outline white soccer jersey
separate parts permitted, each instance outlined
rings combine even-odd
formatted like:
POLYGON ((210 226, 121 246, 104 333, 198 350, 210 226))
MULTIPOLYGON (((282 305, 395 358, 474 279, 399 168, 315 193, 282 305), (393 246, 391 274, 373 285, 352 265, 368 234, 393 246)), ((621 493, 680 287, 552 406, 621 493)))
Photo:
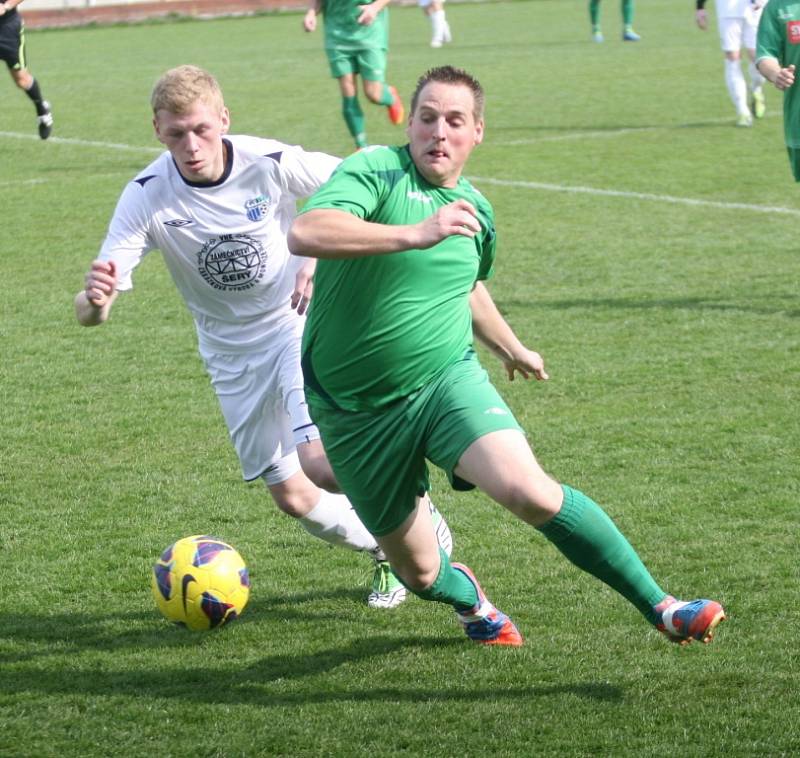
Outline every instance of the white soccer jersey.
POLYGON ((718 18, 743 18, 759 10, 766 4, 766 0, 735 0, 716 0, 716 13, 718 18))
POLYGON ((310 152, 272 140, 242 136, 226 136, 227 155, 223 177, 212 185, 196 185, 182 178, 169 152, 165 152, 127 185, 117 205, 99 258, 116 262, 119 290, 132 289, 131 273, 148 251, 160 249, 174 281, 194 317, 201 351, 242 351, 259 347, 287 328, 293 333, 299 316, 289 306, 297 272, 303 261, 289 254, 285 238, 296 211, 296 200, 310 196, 330 175, 341 160, 327 154, 310 152))

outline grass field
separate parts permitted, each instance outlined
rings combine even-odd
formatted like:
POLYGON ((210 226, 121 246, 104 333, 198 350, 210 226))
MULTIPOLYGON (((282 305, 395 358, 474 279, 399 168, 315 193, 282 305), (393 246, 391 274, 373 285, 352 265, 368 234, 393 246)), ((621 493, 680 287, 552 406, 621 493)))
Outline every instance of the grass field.
MULTIPOLYGON (((146 104, 153 81, 166 67, 192 61, 216 72, 227 94, 235 131, 266 135, 341 155, 351 149, 317 35, 303 35, 298 15, 28 33, 28 59, 56 113, 53 139, 37 140, 31 104, 5 81, 0 112, 0 238, 2 379, 0 385, 0 756, 258 756, 796 755, 800 752, 798 538, 800 435, 800 194, 785 160, 778 93, 768 91, 768 116, 751 130, 734 128, 716 34, 695 29, 691 4, 654 0, 638 4, 639 45, 620 42, 618 3, 604 3, 605 45, 591 44, 584 2, 542 1, 447 6, 456 42, 442 51, 428 48, 429 27, 417 8, 393 9, 390 79, 406 94, 426 66, 443 61, 470 68, 488 89, 486 142, 475 152, 468 173, 495 205, 500 241, 493 296, 522 339, 544 354, 552 379, 546 384, 506 383, 494 359, 485 359, 549 471, 594 496, 618 522, 663 586, 676 595, 721 599, 731 615, 711 646, 671 646, 614 593, 569 565, 545 540, 478 494, 454 494, 437 473, 433 493, 456 535, 456 557, 473 566, 491 597, 514 618, 528 642, 521 650, 484 649, 466 642, 449 609, 413 598, 394 612, 373 612, 363 603, 371 570, 365 557, 325 547, 277 512, 258 485, 244 485, 219 410, 196 353, 193 326, 157 254, 147 258, 107 326, 90 331, 76 325, 71 307, 123 185, 157 153, 146 104), (212 533, 235 544, 252 569, 252 600, 241 621, 216 633, 197 635, 172 627, 157 615, 148 589, 150 566, 167 543, 190 533, 212 533)), ((371 141, 390 144, 404 137, 375 106, 366 112, 371 141)))

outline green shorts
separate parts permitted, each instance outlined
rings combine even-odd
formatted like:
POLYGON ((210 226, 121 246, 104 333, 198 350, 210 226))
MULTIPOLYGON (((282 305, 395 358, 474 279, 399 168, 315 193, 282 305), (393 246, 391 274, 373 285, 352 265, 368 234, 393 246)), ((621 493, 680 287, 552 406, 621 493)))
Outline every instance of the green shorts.
POLYGON ((349 50, 325 49, 327 55, 332 76, 337 79, 347 74, 359 74, 364 79, 370 81, 385 82, 386 62, 387 53, 385 49, 366 48, 357 50, 349 50))
POLYGON ((351 412, 333 409, 309 397, 312 418, 319 427, 328 458, 338 482, 369 531, 378 536, 392 532, 404 522, 415 506, 415 499, 429 489, 429 475, 426 458, 445 471, 455 489, 470 490, 475 486, 458 478, 453 471, 465 451, 475 440, 488 433, 506 429, 522 430, 513 415, 489 379, 472 350, 464 358, 450 366, 421 389, 380 412, 351 412))
POLYGON ((787 147, 790 164, 795 181, 800 183, 800 148, 791 147, 787 147))

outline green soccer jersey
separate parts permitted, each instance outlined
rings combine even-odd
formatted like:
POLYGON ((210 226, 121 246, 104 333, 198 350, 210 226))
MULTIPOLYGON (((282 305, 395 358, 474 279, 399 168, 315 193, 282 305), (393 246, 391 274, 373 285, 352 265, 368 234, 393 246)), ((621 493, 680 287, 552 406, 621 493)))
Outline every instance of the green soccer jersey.
POLYGON ((303 211, 322 208, 343 210, 371 222, 390 225, 418 224, 441 207, 463 197, 477 209, 481 230, 474 238, 454 234, 431 248, 349 259, 319 260, 315 276, 315 290, 303 338, 303 370, 309 398, 347 411, 375 411, 416 391, 450 364, 461 359, 473 342, 469 296, 476 282, 491 276, 495 250, 494 212, 485 198, 463 176, 452 190, 431 185, 418 173, 407 148, 371 147, 346 159, 304 207, 303 211))
POLYGON ((325 48, 330 50, 349 51, 365 49, 388 50, 389 18, 386 7, 379 13, 371 25, 359 24, 357 20, 360 14, 359 6, 369 4, 361 0, 324 0, 323 17, 325 36, 325 48))
MULTIPOLYGON (((800 78, 800 1, 772 0, 764 7, 758 29, 756 59, 767 58, 776 58, 783 68, 794 64, 797 70, 796 75, 800 78)), ((797 82, 784 93, 784 126, 785 140, 788 147, 800 148, 800 83, 797 82)))

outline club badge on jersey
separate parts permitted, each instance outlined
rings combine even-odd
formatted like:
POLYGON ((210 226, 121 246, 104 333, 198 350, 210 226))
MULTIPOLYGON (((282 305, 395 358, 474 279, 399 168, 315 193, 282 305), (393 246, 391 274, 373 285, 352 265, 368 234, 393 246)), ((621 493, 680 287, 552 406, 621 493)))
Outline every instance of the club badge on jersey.
POLYGON ((265 195, 261 194, 245 203, 245 208, 247 217, 251 222, 259 221, 266 217, 268 208, 269 200, 265 195))

